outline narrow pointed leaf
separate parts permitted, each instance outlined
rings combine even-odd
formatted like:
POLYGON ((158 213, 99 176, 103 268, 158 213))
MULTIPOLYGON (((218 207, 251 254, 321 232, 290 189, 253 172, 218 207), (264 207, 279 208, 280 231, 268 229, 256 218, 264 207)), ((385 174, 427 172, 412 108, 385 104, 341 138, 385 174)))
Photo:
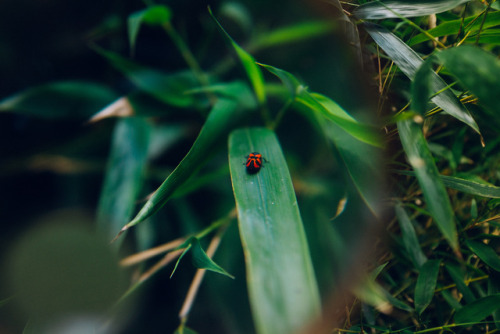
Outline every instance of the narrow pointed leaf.
POLYGON ((186 94, 186 92, 199 86, 198 82, 191 72, 178 72, 174 74, 167 74, 157 69, 145 66, 123 57, 118 54, 98 47, 93 47, 97 52, 103 56, 119 71, 140 89, 161 101, 167 104, 178 107, 194 107, 198 108, 206 105, 200 97, 190 94, 186 94))
POLYGON ((231 177, 238 213, 239 228, 245 255, 249 296, 256 329, 259 334, 271 333, 276 334, 295 332, 319 315, 320 307, 319 294, 305 234, 288 168, 276 136, 269 130, 261 128, 250 128, 233 131, 229 139, 229 156, 231 177), (268 160, 257 174, 247 174, 244 164, 246 154, 257 151, 268 160))
POLYGON ((430 304, 434 295, 434 292, 436 287, 440 264, 441 260, 429 260, 420 268, 415 290, 414 297, 415 305, 415 309, 420 316, 430 304))
POLYGON ((224 35, 234 49, 245 70, 250 81, 252 85, 254 91, 259 104, 265 104, 266 100, 265 86, 264 81, 263 75, 261 71, 254 58, 236 43, 225 30, 212 13, 209 7, 209 12, 212 17, 220 30, 224 35))
POLYGON ((461 269, 458 266, 450 264, 447 264, 445 267, 447 270, 452 279, 455 283, 457 288, 463 296, 467 303, 471 303, 475 301, 476 299, 473 293, 470 288, 466 285, 464 280, 464 276, 461 269))
POLYGON ((128 19, 128 31, 130 47, 133 54, 134 53, 137 36, 139 32, 141 25, 144 23, 152 25, 160 25, 170 20, 172 14, 169 8, 163 5, 155 5, 142 10, 131 14, 128 19))
POLYGON ((319 125, 326 136, 335 143, 350 176, 356 188, 371 211, 377 216, 380 193, 378 186, 381 179, 380 171, 377 167, 380 153, 376 148, 382 145, 372 128, 356 121, 352 116, 332 100, 320 94, 309 92, 291 73, 269 65, 259 64, 278 77, 289 90, 291 95, 307 116, 315 125, 319 125))
POLYGON ((480 259, 493 269, 500 272, 500 258, 499 256, 492 247, 481 242, 476 241, 472 240, 467 240, 466 243, 470 250, 476 254, 480 259))
POLYGON ((478 322, 482 320, 500 308, 500 294, 494 294, 496 295, 487 296, 470 303, 466 305, 457 311, 454 318, 455 323, 471 323, 478 322))
POLYGON ((354 11, 354 15, 361 19, 378 19, 406 17, 411 17, 424 16, 443 12, 454 8, 471 0, 425 0, 412 2, 389 0, 387 1, 374 1, 360 6, 354 11))
POLYGON ((200 168, 219 146, 229 133, 241 120, 248 111, 241 107, 237 101, 226 99, 219 99, 214 106, 209 115, 198 137, 187 154, 171 174, 167 178, 144 205, 134 219, 124 226, 120 233, 141 222, 159 210, 171 197, 178 188, 192 175, 200 168))
MULTIPOLYGON (((440 175, 440 179, 446 187, 450 188, 466 193, 479 196, 490 198, 500 198, 500 187, 494 186, 495 185, 481 183, 474 181, 457 177, 442 175, 440 175)), ((408 175, 415 175, 415 173, 411 171, 397 171, 397 173, 408 175)))
MULTIPOLYGON (((437 37, 441 37, 451 35, 456 35, 460 32, 463 27, 468 27, 466 32, 477 32, 480 28, 485 29, 500 25, 500 11, 496 11, 494 12, 489 12, 486 18, 483 23, 482 18, 478 20, 476 15, 471 16, 464 19, 465 20, 460 19, 449 21, 444 22, 440 24, 436 27, 427 31, 431 36, 437 37)), ((425 33, 420 33, 409 40, 408 44, 412 46, 430 39, 425 33)))
POLYGON ((429 99, 432 93, 431 91, 432 65, 431 61, 428 60, 423 63, 417 71, 413 80, 411 88, 412 98, 411 102, 412 110, 416 112, 424 118, 427 110, 429 99))
POLYGON ((397 122, 398 129, 401 141, 409 162, 412 165, 421 188, 429 211, 438 227, 453 249, 457 249, 458 245, 458 239, 454 214, 448 195, 439 175, 438 171, 423 134, 420 126, 411 120, 397 122))
MULTIPOLYGON (((385 28, 371 23, 365 23, 365 27, 367 31, 378 45, 382 48, 389 57, 401 70, 407 77, 413 80, 419 67, 422 65, 423 61, 418 54, 401 40, 385 28)), ((464 106, 450 90, 446 89, 430 100, 445 111, 445 112, 463 122, 480 134, 478 126, 468 111, 464 106)), ((431 92, 435 93, 446 88, 447 84, 433 71, 430 78, 431 84, 431 92)))
POLYGON ((111 239, 119 232, 124 222, 129 221, 132 215, 138 196, 143 184, 143 178, 147 161, 147 157, 150 140, 151 127, 144 119, 126 118, 118 121, 115 127, 111 146, 111 150, 103 186, 101 193, 98 210, 97 225, 100 232, 111 239))
POLYGON ((117 96, 112 90, 103 85, 95 83, 82 81, 64 81, 58 82, 50 83, 28 89, 0 101, 0 112, 15 112, 31 116, 46 118, 68 118, 85 119, 114 100, 117 96))
POLYGON ((493 113, 495 117, 500 117, 500 106, 497 99, 500 95, 500 62, 494 55, 474 46, 467 45, 444 50, 441 52, 437 53, 437 57, 444 65, 449 72, 453 75, 470 91, 479 98, 479 102, 488 108, 493 113))
POLYGON ((400 225, 403 242, 404 247, 414 265, 418 269, 428 260, 422 251, 414 228, 410 219, 404 208, 398 203, 395 208, 399 224, 400 225))
POLYGON ((234 279, 234 276, 231 275, 225 270, 213 261, 205 252, 202 248, 198 239, 192 236, 191 241, 191 248, 192 258, 194 266, 200 269, 204 269, 218 273, 229 277, 234 279))

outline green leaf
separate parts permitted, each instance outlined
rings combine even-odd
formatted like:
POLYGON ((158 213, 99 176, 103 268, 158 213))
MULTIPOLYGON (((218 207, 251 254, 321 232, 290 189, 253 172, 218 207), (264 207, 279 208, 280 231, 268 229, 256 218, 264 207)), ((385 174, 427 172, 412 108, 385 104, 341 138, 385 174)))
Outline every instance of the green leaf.
POLYGON ((192 236, 191 241, 191 248, 192 258, 194 266, 200 269, 204 269, 218 273, 229 277, 233 279, 235 277, 231 275, 221 267, 218 265, 210 258, 208 256, 202 248, 198 239, 192 236))
POLYGON ((248 290, 256 329, 258 334, 271 333, 275 334, 296 332, 320 313, 319 294, 305 234, 288 168, 279 143, 273 132, 262 128, 250 128, 233 131, 229 139, 229 158, 232 183, 237 207, 240 232, 246 261, 248 290), (246 154, 258 151, 268 160, 257 174, 247 174, 244 164, 246 154))
POLYGON ((298 105, 305 109, 304 113, 315 125, 319 125, 327 137, 334 142, 344 162, 350 177, 359 193, 374 215, 377 215, 380 196, 379 188, 380 174, 378 167, 378 158, 380 154, 373 146, 378 147, 383 146, 372 128, 358 122, 334 101, 325 96, 315 93, 309 93, 306 88, 293 75, 288 72, 269 65, 259 64, 278 77, 288 89, 298 105))
POLYGON ((366 279, 362 284, 357 287, 353 291, 357 298, 368 304, 373 306, 379 311, 386 314, 390 313, 392 310, 392 306, 405 311, 409 312, 413 312, 412 308, 403 302, 399 300, 393 296, 380 285, 376 282, 370 279, 366 279))
POLYGON ((257 99, 260 105, 265 104, 266 100, 265 85, 263 75, 259 67, 256 63, 254 58, 236 43, 225 30, 215 17, 209 6, 209 13, 216 23, 218 27, 223 34, 235 50, 238 57, 242 64, 251 83, 257 99))
POLYGON ((197 334, 199 333, 187 327, 183 324, 181 324, 176 330, 174 333, 175 334, 197 334))
POLYGON ((330 21, 324 22, 312 21, 314 22, 305 22, 290 26, 276 29, 265 34, 259 35, 249 48, 254 49, 261 49, 286 44, 299 42, 303 40, 308 40, 312 38, 332 32, 336 26, 335 22, 330 21))
POLYGON ((427 106, 432 93, 431 90, 431 80, 433 71, 432 68, 432 62, 428 60, 423 63, 417 71, 413 80, 411 88, 411 92, 412 96, 411 105, 412 110, 416 112, 423 117, 425 117, 425 114, 428 109, 427 106))
POLYGON ((439 176, 438 170, 435 164, 422 131, 421 126, 410 120, 397 122, 400 138, 408 161, 413 168, 422 190, 428 209, 441 232, 455 251, 458 247, 458 239, 454 214, 447 192, 439 176))
POLYGON ((124 223, 130 220, 140 191, 143 185, 143 178, 147 161, 148 151, 150 140, 151 127, 145 120, 137 118, 126 118, 118 121, 115 127, 111 146, 111 150, 103 186, 100 197, 98 209, 97 225, 100 232, 107 237, 111 239, 119 232, 124 223))
POLYGON ((398 203, 395 208, 397 218, 401 229, 402 237, 403 244, 407 253, 414 265, 418 269, 428 260, 422 251, 413 225, 404 208, 398 203))
POLYGON ((500 258, 494 249, 489 246, 484 244, 484 243, 472 240, 466 240, 466 244, 472 252, 476 254, 480 259, 493 269, 500 272, 500 258))
POLYGON ((471 303, 475 301, 476 299, 474 295, 470 289, 465 283, 464 278, 464 276, 461 270, 458 266, 449 264, 446 264, 445 266, 448 272, 452 279, 455 283, 457 288, 462 294, 467 303, 471 303))
POLYGON ((495 117, 500 117, 500 107, 498 101, 500 94, 500 62, 494 55, 474 46, 465 45, 448 49, 441 52, 437 53, 437 58, 442 61, 447 70, 454 76, 470 91, 479 98, 479 102, 488 108, 493 112, 495 117))
POLYGON ((77 118, 86 119, 109 103, 114 100, 117 96, 112 90, 105 86, 100 84, 82 81, 64 81, 45 84, 32 88, 26 90, 0 101, 0 112, 16 112, 27 115, 44 118, 77 118))
MULTIPOLYGON (((467 26, 467 30, 464 32, 476 32, 481 28, 486 29, 500 24, 500 11, 493 12, 488 12, 486 19, 483 24, 482 18, 478 19, 477 14, 466 18, 462 22, 462 19, 459 19, 445 22, 440 24, 436 27, 427 31, 431 35, 435 37, 440 37, 450 35, 456 35, 467 26)), ((410 39, 411 40, 407 43, 411 46, 415 45, 422 42, 429 40, 429 37, 425 34, 421 33, 410 39)))
POLYGON ((415 304, 415 308, 419 315, 421 315, 429 305, 433 298, 439 272, 440 260, 429 260, 423 264, 419 271, 419 275, 417 279, 414 296, 415 304))
POLYGON ((160 186, 142 208, 132 221, 125 225, 115 239, 123 232, 154 214, 167 202, 178 188, 182 185, 213 155, 213 151, 220 147, 223 141, 231 130, 242 120, 243 116, 247 114, 248 110, 241 107, 237 101, 226 99, 219 99, 215 104, 210 113, 198 137, 189 151, 184 158, 175 169, 160 186))
POLYGON ((133 54, 134 53, 137 36, 139 32, 141 25, 144 23, 152 25, 161 25, 167 22, 169 22, 172 16, 171 10, 167 7, 163 5, 155 5, 142 10, 131 14, 128 19, 128 31, 130 47, 133 54))
MULTIPOLYGON (((367 31, 378 45, 382 48, 389 57, 401 70, 407 77, 413 80, 418 69, 422 65, 423 61, 418 54, 401 40, 385 28, 374 24, 365 23, 365 27, 367 31)), ((445 111, 445 112, 463 122, 480 134, 478 126, 468 111, 464 106, 450 90, 446 89, 448 85, 436 73, 432 71, 431 76, 431 93, 441 92, 430 100, 445 111)))
POLYGON ((206 101, 202 100, 198 97, 191 94, 186 94, 186 92, 199 86, 198 82, 191 72, 178 72, 174 74, 166 74, 159 70, 142 65, 125 58, 113 52, 94 46, 94 49, 103 56, 119 71, 124 75, 139 88, 157 99, 169 105, 186 108, 188 107, 199 108, 206 106, 206 101))
MULTIPOLYGON (((490 198, 500 198, 500 188, 493 185, 481 183, 474 181, 466 179, 450 176, 440 175, 440 179, 446 187, 450 188, 466 193, 479 196, 490 198)), ((415 173, 411 171, 406 171, 398 170, 397 173, 407 175, 415 175, 415 173)))
POLYGON ((411 17, 424 16, 444 12, 471 0, 428 0, 411 2, 405 1, 388 0, 390 1, 373 1, 360 6, 352 13, 360 19, 378 19, 406 17, 411 17))
POLYGON ((496 295, 487 296, 470 303, 466 305, 457 311, 454 318, 455 323, 472 323, 481 321, 492 313, 500 308, 500 294, 494 294, 496 295))

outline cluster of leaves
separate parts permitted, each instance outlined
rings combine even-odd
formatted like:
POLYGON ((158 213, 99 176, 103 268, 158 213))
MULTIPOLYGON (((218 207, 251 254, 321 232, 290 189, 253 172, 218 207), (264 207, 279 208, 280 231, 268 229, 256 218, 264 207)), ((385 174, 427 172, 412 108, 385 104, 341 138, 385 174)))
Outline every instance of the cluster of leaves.
MULTIPOLYGON (((122 260, 122 266, 138 265, 134 281, 118 301, 125 301, 164 267, 177 260, 174 279, 182 269, 181 259, 190 252, 197 271, 182 304, 178 333, 189 333, 188 316, 206 270, 224 275, 216 293, 237 281, 242 261, 236 261, 232 249, 241 243, 245 257, 246 281, 253 325, 258 333, 291 333, 319 317, 321 301, 339 296, 345 281, 378 225, 372 222, 382 220, 380 205, 388 206, 392 221, 387 227, 391 242, 384 259, 377 259, 376 269, 354 289, 355 300, 348 305, 361 310, 359 318, 349 311, 343 327, 333 321, 325 326, 327 330, 400 332, 405 330, 472 329, 482 333, 498 320, 500 259, 497 254, 500 187, 493 185, 498 182, 499 110, 496 101, 500 88, 500 64, 492 54, 498 42, 495 4, 479 4, 464 0, 418 1, 413 2, 393 1, 341 5, 337 0, 328 2, 341 13, 336 21, 313 21, 261 33, 243 46, 233 40, 209 9, 206 15, 227 46, 209 70, 205 70, 173 23, 174 13, 165 5, 152 5, 128 16, 128 37, 132 55, 139 52, 140 32, 145 27, 166 31, 187 67, 167 73, 95 44, 91 47, 134 86, 124 97, 99 83, 60 82, 33 88, 0 102, 0 110, 50 118, 67 117, 69 112, 88 118, 93 126, 109 117, 117 118, 98 210, 97 227, 118 250, 127 235, 138 252, 122 260), (362 122, 337 101, 308 87, 287 70, 259 62, 249 53, 327 35, 335 31, 345 36, 359 67, 363 62, 362 46, 370 51, 378 72, 380 120, 362 122), (152 166, 186 136, 193 119, 203 122, 200 132, 136 214, 136 204, 155 178, 152 166), (258 174, 245 173, 244 156, 256 150, 269 160, 258 174), (209 204, 199 225, 186 211, 196 211, 201 199, 194 197, 198 192, 209 204), (288 145, 287 136, 301 137, 307 155, 288 145), (387 198, 382 187, 382 173, 389 167, 391 184, 387 198), (166 240, 163 225, 176 221, 181 227, 170 229, 166 240), (380 157, 385 146, 392 150, 382 166, 380 157), (221 244, 220 258, 225 270, 212 259, 221 244), (230 232, 237 216, 240 238, 230 232), (147 268, 145 264, 160 253, 165 256, 147 268), (426 26, 429 15, 437 21, 435 28, 426 26), (232 189, 219 189, 231 179, 232 189), (358 37, 364 31, 370 38, 358 37)), ((231 298, 222 299, 221 313, 242 301, 241 289, 231 298)), ((243 28, 250 17, 239 6, 230 11, 243 28)), ((223 330, 248 332, 253 329, 231 325, 238 316, 231 314, 223 330)))

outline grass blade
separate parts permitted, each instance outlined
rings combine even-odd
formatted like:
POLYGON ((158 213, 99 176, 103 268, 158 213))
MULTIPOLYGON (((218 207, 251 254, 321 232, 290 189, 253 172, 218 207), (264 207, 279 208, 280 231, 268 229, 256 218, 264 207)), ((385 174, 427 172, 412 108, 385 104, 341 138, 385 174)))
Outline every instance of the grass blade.
POLYGON ((493 295, 484 297, 466 305, 457 311, 455 315, 454 319, 456 323, 469 323, 478 322, 482 320, 488 316, 496 310, 500 309, 500 294, 493 295))
MULTIPOLYGON (((401 40, 389 31, 381 26, 369 23, 365 23, 365 27, 367 31, 378 45, 382 48, 389 57, 401 70, 407 77, 413 80, 419 67, 422 65, 423 61, 419 55, 401 40)), ((431 82, 431 91, 434 93, 443 90, 442 92, 432 98, 431 101, 437 105, 450 115, 463 122, 480 134, 479 128, 469 112, 464 106, 450 90, 446 89, 447 84, 433 71, 430 78, 431 82)))
POLYGON ((429 305, 433 298, 439 272, 440 260, 428 260, 420 269, 415 289, 414 299, 415 301, 415 309, 420 316, 429 305))
POLYGON ((234 131, 229 138, 229 155, 231 176, 235 198, 237 204, 239 225, 246 261, 248 287, 255 326, 259 334, 271 333, 275 334, 295 332, 319 314, 320 304, 318 289, 311 261, 308 247, 293 187, 285 160, 276 136, 269 130, 261 128, 252 128, 234 131), (256 174, 247 174, 244 166, 245 156, 254 151, 260 152, 269 162, 256 174))
POLYGON ((454 8, 463 3, 470 1, 471 0, 425 0, 412 2, 391 0, 393 1, 374 1, 360 6, 354 11, 354 15, 362 19, 378 19, 406 17, 411 17, 424 16, 443 12, 454 8))
POLYGON ((207 119, 198 137, 185 157, 155 192, 142 208, 132 221, 125 225, 115 239, 122 233, 131 227, 145 220, 159 210, 171 197, 174 193, 189 177, 195 173, 204 162, 213 154, 213 150, 217 148, 236 125, 246 113, 246 109, 240 107, 239 102, 228 99, 219 99, 214 106, 207 119))
POLYGON ((409 162, 414 169, 425 199, 428 209, 441 232, 454 250, 458 250, 458 239, 454 214, 447 192, 440 178, 439 173, 422 132, 421 127, 410 119, 396 123, 398 128, 401 141, 409 162))

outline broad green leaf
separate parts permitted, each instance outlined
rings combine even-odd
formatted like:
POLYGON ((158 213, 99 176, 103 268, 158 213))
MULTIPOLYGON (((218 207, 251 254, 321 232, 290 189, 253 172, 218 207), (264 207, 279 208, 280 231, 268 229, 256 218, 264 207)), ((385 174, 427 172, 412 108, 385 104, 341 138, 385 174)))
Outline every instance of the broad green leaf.
POLYGON ((471 303, 475 301, 476 299, 474 295, 470 289, 465 283, 464 279, 464 275, 459 267, 455 265, 447 264, 445 266, 448 272, 452 279, 455 283, 457 288, 463 296, 467 303, 471 303))
POLYGON ((255 41, 251 44, 250 49, 261 49, 285 44, 299 42, 303 40, 308 40, 317 36, 324 35, 328 33, 332 33, 336 26, 335 22, 327 21, 329 22, 322 22, 315 21, 311 22, 307 22, 301 23, 291 26, 276 29, 265 34, 259 35, 255 41))
POLYGON ((481 242, 476 241, 472 240, 467 240, 466 243, 470 250, 476 254, 480 259, 493 269, 500 272, 500 257, 493 248, 481 242))
POLYGON ((409 2, 405 1, 387 0, 389 1, 373 1, 357 7, 353 14, 361 19, 380 19, 406 17, 424 16, 444 12, 471 0, 429 0, 409 2))
POLYGON ((407 157, 408 161, 413 168, 423 193, 428 209, 441 232, 450 244, 452 248, 456 250, 458 246, 458 239, 454 214, 447 192, 439 176, 438 170, 435 164, 422 131, 421 126, 410 120, 397 122, 397 125, 401 141, 407 157))
POLYGON ((310 120, 321 128, 324 133, 336 146, 351 178, 357 190, 372 212, 377 216, 380 193, 379 182, 381 178, 378 166, 378 159, 380 152, 373 146, 381 146, 381 143, 372 128, 358 122, 342 108, 332 100, 320 94, 308 92, 306 88, 290 73, 272 66, 260 64, 273 74, 277 76, 289 90, 292 97, 310 120))
POLYGON ((494 117, 500 117, 500 107, 498 101, 500 94, 500 62, 494 55, 474 46, 465 45, 444 50, 436 54, 438 59, 442 62, 448 71, 453 75, 470 91, 479 98, 479 102, 488 108, 494 113, 494 117))
MULTIPOLYGON (((382 48, 389 57, 401 70, 407 77, 413 80, 418 69, 422 65, 423 61, 418 54, 401 40, 385 28, 374 24, 365 23, 365 27, 367 31, 378 45, 382 48)), ((445 112, 463 122, 480 134, 479 128, 467 109, 464 106, 450 90, 445 88, 448 86, 435 72, 431 72, 431 92, 436 93, 444 89, 442 92, 432 98, 431 101, 444 110, 445 112)))
POLYGON ((262 128, 249 128, 234 131, 229 138, 229 157, 231 177, 238 213, 239 226, 246 262, 248 291, 256 329, 259 334, 271 333, 275 334, 296 332, 320 313, 319 294, 305 234, 288 168, 279 143, 273 132, 262 128), (244 166, 245 156, 254 151, 260 152, 268 161, 257 174, 248 174, 244 166))
POLYGON ((395 208, 397 218, 400 226, 402 237, 403 244, 408 255, 411 260, 416 268, 418 269, 428 260, 422 251, 414 228, 410 219, 404 208, 398 203, 395 208))
POLYGON ((167 7, 163 5, 155 5, 142 10, 131 14, 128 19, 128 31, 130 47, 133 54, 134 53, 137 36, 139 32, 141 25, 144 23, 152 25, 161 25, 167 22, 169 22, 172 16, 171 10, 167 7))
POLYGON ((132 221, 125 225, 115 239, 123 232, 129 228, 141 222, 159 210, 171 197, 178 188, 183 184, 213 155, 213 151, 219 148, 223 141, 231 130, 239 123, 248 110, 242 108, 237 101, 226 99, 219 99, 215 104, 210 113, 198 137, 189 151, 184 158, 175 169, 160 186, 142 208, 132 221))
POLYGON ((174 74, 167 74, 159 70, 142 65, 123 57, 114 52, 108 51, 98 47, 93 47, 96 51, 107 59, 110 63, 113 66, 124 75, 140 89, 166 104, 178 107, 190 107, 199 108, 206 105, 201 98, 190 94, 186 94, 186 92, 199 86, 198 82, 191 72, 178 72, 174 74))
POLYGON ((82 81, 65 81, 46 84, 32 88, 26 90, 0 101, 0 112, 15 112, 31 116, 46 118, 79 118, 83 119, 87 118, 114 100, 117 96, 112 90, 103 85, 95 83, 82 81))
MULTIPOLYGON (((492 185, 466 179, 450 176, 440 175, 440 179, 446 187, 454 189, 462 192, 484 197, 491 198, 500 198, 500 188, 492 185)), ((408 175, 415 175, 415 173, 411 171, 397 171, 397 173, 408 175)))
POLYGON ((265 85, 263 76, 262 72, 252 56, 248 53, 235 42, 225 30, 212 13, 209 7, 209 12, 212 17, 220 30, 224 35, 234 49, 246 72, 251 83, 257 99, 260 105, 265 104, 266 100, 265 85))
POLYGON ((500 294, 494 294, 496 295, 487 296, 470 303, 466 305, 456 312, 454 319, 456 323, 470 323, 479 322, 500 308, 500 294))
POLYGON ((234 276, 231 275, 221 267, 218 265, 210 258, 208 256, 202 248, 198 239, 192 236, 191 241, 191 248, 192 258, 194 266, 200 269, 204 269, 218 273, 229 277, 234 279, 234 276))
POLYGON ((423 264, 419 271, 419 275, 416 284, 414 296, 415 305, 415 309, 420 316, 429 305, 433 298, 439 272, 440 260, 429 260, 423 264))
MULTIPOLYGON (((463 20, 459 19, 445 22, 440 24, 436 27, 427 31, 431 35, 435 37, 440 37, 450 35, 456 35, 467 26, 466 31, 476 32, 481 28, 486 29, 500 24, 500 10, 495 12, 489 12, 484 23, 481 16, 478 20, 476 15, 468 17, 463 20)), ((429 40, 429 37, 425 34, 421 33, 410 39, 411 40, 407 43, 411 46, 429 40)))
POLYGON ((125 118, 118 121, 115 128, 111 145, 111 150, 103 186, 99 201, 97 222, 98 230, 104 235, 111 239, 119 232, 124 223, 130 220, 140 191, 143 185, 143 178, 146 166, 150 139, 151 127, 145 120, 137 118, 125 118))

